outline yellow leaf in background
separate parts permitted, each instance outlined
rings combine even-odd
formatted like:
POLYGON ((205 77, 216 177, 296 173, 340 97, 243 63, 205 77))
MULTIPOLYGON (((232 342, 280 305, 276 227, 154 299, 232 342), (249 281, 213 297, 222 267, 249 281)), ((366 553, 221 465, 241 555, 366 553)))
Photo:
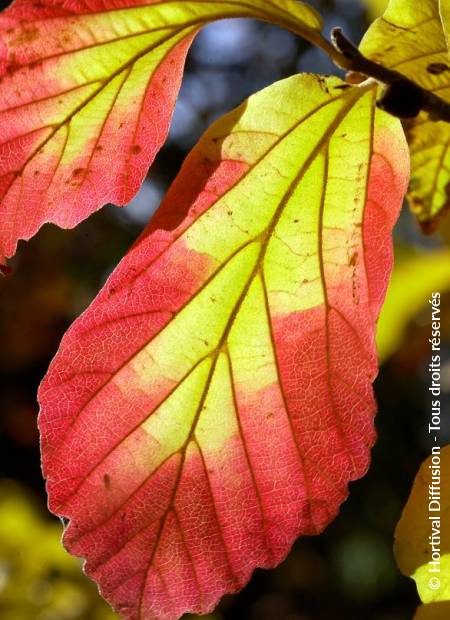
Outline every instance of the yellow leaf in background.
POLYGON ((440 14, 441 16, 447 41, 447 47, 450 48, 450 3, 446 0, 440 0, 439 5, 440 14))
POLYGON ((380 16, 385 10, 388 4, 388 0, 360 0, 362 4, 366 7, 368 17, 373 20, 380 16))
POLYGON ((416 252, 404 259, 396 260, 385 303, 382 309, 377 329, 377 346, 380 362, 383 362, 401 347, 410 323, 428 303, 429 298, 432 292, 437 290, 442 293, 450 289, 450 250, 441 250, 430 253, 422 253, 416 252))
MULTIPOLYGON (((448 32, 450 28, 450 9, 447 0, 432 0, 391 0, 383 16, 374 22, 365 35, 360 47, 362 52, 373 60, 398 71, 450 103, 450 57, 448 45, 448 32)), ((407 124, 407 131, 411 152, 411 181, 408 196, 411 207, 425 232, 433 232, 440 218, 450 206, 450 124, 442 121, 438 122, 431 121, 426 113, 421 113, 417 118, 407 124)))
POLYGON ((0 480, 0 618, 7 620, 117 620, 117 617, 99 595, 95 587, 82 573, 81 562, 71 557, 63 548, 61 544, 62 526, 55 521, 51 521, 41 516, 35 504, 19 486, 9 481, 0 480))
MULTIPOLYGON (((419 594, 424 603, 429 603, 445 601, 450 601, 450 547, 447 543, 446 550, 446 554, 442 556, 440 563, 440 587, 434 590, 429 586, 430 576, 428 563, 418 568, 412 576, 416 582, 419 594)), ((450 474, 450 463, 447 469, 450 474)), ((441 541, 445 544, 445 540, 441 541)))
MULTIPOLYGON (((426 604, 433 603, 427 611, 428 604, 419 609, 415 619, 448 619, 450 596, 450 486, 448 482, 450 475, 450 445, 441 450, 439 459, 433 461, 430 455, 421 466, 414 482, 412 490, 396 529, 394 548, 397 563, 402 573, 415 579, 420 599, 426 604), (430 505, 430 487, 432 483, 440 492, 440 507, 435 503, 430 505), (430 566, 429 562, 433 559, 437 562, 437 555, 432 559, 431 535, 437 551, 439 547, 440 565, 430 566), (439 567, 439 572, 431 572, 430 569, 439 567)), ((432 458, 437 459, 436 455, 432 458)), ((434 498, 438 497, 435 493, 434 498)))

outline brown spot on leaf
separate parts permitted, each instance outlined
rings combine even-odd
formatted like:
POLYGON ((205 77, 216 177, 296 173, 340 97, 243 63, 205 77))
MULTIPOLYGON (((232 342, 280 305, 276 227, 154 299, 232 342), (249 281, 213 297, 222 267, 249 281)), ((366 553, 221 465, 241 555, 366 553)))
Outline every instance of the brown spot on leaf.
POLYGON ((449 70, 450 68, 447 64, 443 63, 432 63, 427 66, 427 70, 430 74, 434 75, 438 75, 444 72, 449 70))
POLYGON ((64 33, 61 37, 61 43, 65 45, 69 45, 72 41, 72 38, 69 33, 64 33))
POLYGON ((329 89, 326 81, 324 76, 319 75, 317 77, 319 84, 319 85, 323 91, 327 94, 329 94, 329 89))
POLYGON ((37 59, 29 64, 29 68, 32 69, 38 68, 38 67, 42 66, 43 62, 41 59, 37 59))
POLYGON ((349 266, 354 267, 355 267, 357 260, 358 255, 357 252, 354 252, 351 256, 349 262, 349 266))
POLYGON ((73 170, 70 178, 66 180, 66 184, 68 184, 72 186, 73 187, 81 187, 81 185, 83 181, 84 174, 86 170, 86 169, 81 167, 73 170))
POLYGON ((103 481, 105 488, 109 490, 111 487, 111 479, 110 477, 106 472, 103 477, 103 481))
POLYGON ((39 31, 36 27, 31 29, 25 29, 15 38, 9 42, 9 47, 18 47, 24 45, 28 45, 36 40, 39 36, 39 31))
POLYGON ((14 54, 10 54, 10 60, 8 65, 6 68, 6 73, 11 76, 12 75, 21 67, 20 63, 17 62, 14 54))
POLYGON ((132 145, 131 150, 130 148, 131 153, 135 155, 139 154, 142 150, 141 146, 137 144, 133 144, 135 145, 132 145))

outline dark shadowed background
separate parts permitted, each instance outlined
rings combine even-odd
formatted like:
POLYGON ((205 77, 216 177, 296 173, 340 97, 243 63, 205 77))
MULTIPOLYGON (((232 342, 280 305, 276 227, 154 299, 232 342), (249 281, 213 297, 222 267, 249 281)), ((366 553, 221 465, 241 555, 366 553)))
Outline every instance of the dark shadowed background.
MULTIPOLYGON (((81 571, 81 563, 65 554, 60 544, 61 524, 48 514, 39 461, 36 391, 65 330, 88 304, 148 220, 192 145, 214 119, 239 104, 245 97, 276 80, 300 71, 337 72, 325 56, 294 36, 274 26, 247 20, 226 20, 209 26, 199 35, 188 57, 187 69, 168 140, 137 197, 125 210, 108 206, 71 231, 63 231, 47 224, 32 241, 20 244, 11 275, 0 281, 0 602, 0 620, 110 620, 116 618, 81 571)), ((320 537, 299 539, 285 563, 273 571, 256 571, 249 585, 238 595, 224 599, 212 617, 216 620, 410 620, 418 602, 414 583, 399 573, 392 552, 393 531, 419 465, 429 452, 427 425, 430 402, 428 390, 429 318, 425 293, 421 311, 405 320, 403 340, 383 365, 375 386, 379 407, 377 422, 379 436, 370 470, 364 479, 350 485, 350 496, 334 523, 320 537)), ((325 16, 326 30, 339 24, 354 41, 359 41, 368 23, 364 6, 356 0, 318 0, 313 3, 325 16)), ((421 250, 427 255, 446 243, 444 237, 422 238, 413 218, 405 208, 395 233, 399 262, 421 250)), ((444 438, 449 443, 450 398, 450 297, 443 290, 443 325, 446 331, 442 370, 444 438)), ((407 305, 410 292, 406 286, 402 302, 407 305)))

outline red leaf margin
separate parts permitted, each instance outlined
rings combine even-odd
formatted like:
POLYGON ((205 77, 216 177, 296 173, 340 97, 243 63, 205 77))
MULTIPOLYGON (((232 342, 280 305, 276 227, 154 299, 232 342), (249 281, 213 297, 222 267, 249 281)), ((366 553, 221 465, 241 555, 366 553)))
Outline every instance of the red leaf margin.
MULTIPOLYGON (((0 17, 0 122, 2 126, 0 141, 0 262, 14 255, 18 240, 31 238, 45 222, 52 222, 64 228, 71 228, 108 202, 123 206, 134 197, 155 157, 166 139, 175 103, 180 87, 186 56, 195 34, 208 22, 225 17, 252 17, 274 21, 313 41, 320 39, 321 20, 312 8, 302 8, 291 0, 216 1, 209 15, 196 15, 195 6, 205 4, 202 0, 193 1, 193 18, 174 27, 169 24, 145 30, 137 17, 136 33, 133 29, 133 17, 120 16, 120 9, 148 8, 167 4, 167 0, 16 0, 0 17), (102 74, 104 46, 123 41, 133 45, 129 58, 126 53, 111 73, 102 74), (161 49, 160 42, 146 40, 149 34, 158 36, 168 51, 153 73, 153 51, 161 49), (117 22, 86 21, 119 10, 117 22), (77 137, 85 128, 86 135, 82 150, 77 137), (87 51, 95 55, 81 58, 76 55, 87 51), (95 116, 104 107, 104 116, 95 116), (304 24, 300 12, 306 15, 304 24)), ((111 48, 109 54, 117 54, 117 48, 111 48)))
MULTIPOLYGON (((148 395, 143 384, 136 385, 136 369, 126 368, 127 360, 145 347, 210 275, 212 267, 206 257, 176 246, 184 231, 217 201, 217 187, 235 185, 248 171, 249 163, 228 153, 213 126, 190 155, 153 221, 129 252, 86 313, 69 330, 39 392, 43 465, 52 511, 72 519, 63 539, 71 552, 88 558, 85 569, 123 617, 132 620, 172 620, 188 609, 201 614, 211 610, 222 593, 238 591, 248 580, 255 567, 275 567, 286 555, 298 535, 319 533, 335 516, 348 493, 348 482, 365 474, 375 436, 373 425, 375 406, 371 384, 377 372, 373 332, 392 266, 391 230, 397 218, 407 184, 405 143, 389 130, 375 134, 363 231, 364 258, 355 269, 367 271, 367 299, 355 310, 342 303, 342 288, 329 291, 329 302, 336 312, 330 313, 321 307, 273 320, 273 330, 283 342, 284 352, 277 350, 279 370, 286 401, 284 406, 269 388, 243 403, 241 394, 235 392, 247 448, 232 443, 229 447, 240 472, 264 455, 252 481, 246 473, 236 487, 223 460, 210 461, 192 441, 183 456, 175 452, 149 479, 147 463, 140 458, 158 451, 159 445, 140 430, 141 422, 173 388, 173 382, 157 379, 148 395), (338 426, 334 411, 323 409, 320 416, 294 415, 304 411, 317 411, 330 379, 320 370, 324 352, 341 374, 338 407, 343 428, 338 426), (301 436, 301 449, 295 446, 279 413, 283 409, 293 417, 296 436, 301 436), (212 507, 220 495, 219 488, 234 501, 231 511, 225 499, 219 500, 228 517, 225 523, 212 507), (261 421, 261 403, 271 402, 276 414, 261 421), (111 438, 127 438, 121 455, 111 450, 111 438), (184 497, 172 509, 172 487, 184 497), (324 320, 334 336, 324 338, 324 320), (183 472, 184 458, 189 459, 190 471, 183 472), (96 408, 95 401, 100 394, 103 404, 96 408), (303 359, 305 350, 310 353, 306 365, 303 359), (125 464, 131 454, 132 466, 125 464), (149 548, 153 565, 149 568, 149 548)), ((149 354, 146 365, 155 363, 149 354)))

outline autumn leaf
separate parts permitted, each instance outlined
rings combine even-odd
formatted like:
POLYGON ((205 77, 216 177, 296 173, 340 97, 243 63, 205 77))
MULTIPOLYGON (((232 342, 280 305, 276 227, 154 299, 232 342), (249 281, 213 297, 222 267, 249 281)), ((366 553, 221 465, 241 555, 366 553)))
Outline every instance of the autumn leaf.
POLYGON ((82 573, 80 563, 66 553, 60 543, 60 525, 55 521, 48 519, 46 513, 38 508, 29 489, 20 487, 10 480, 0 479, 0 561, 3 573, 1 597, 1 615, 9 620, 22 620, 44 618, 83 620, 118 620, 118 618, 100 597, 92 583, 88 582, 82 573), (42 593, 39 595, 23 595, 27 593, 42 593))
POLYGON ((413 578, 416 582, 420 597, 424 604, 417 611, 415 620, 447 620, 450 609, 450 524, 449 520, 450 510, 450 487, 445 482, 450 475, 450 446, 447 446, 426 459, 421 466, 414 482, 412 490, 396 529, 394 549, 398 565, 402 573, 413 578), (440 551, 440 572, 430 572, 430 568, 438 568, 429 564, 433 559, 432 543, 440 551), (432 484, 441 494, 430 496, 430 488, 432 484), (429 539, 434 535, 434 541, 429 539))
POLYGON ((375 87, 350 88, 338 79, 303 74, 281 82, 257 94, 210 128, 190 155, 151 224, 117 268, 91 306, 70 329, 40 389, 42 453, 50 510, 71 520, 63 541, 70 551, 87 559, 85 569, 123 618, 139 620, 173 620, 186 611, 207 613, 224 593, 242 589, 255 567, 274 567, 286 556, 296 536, 320 532, 335 516, 347 493, 347 483, 365 473, 374 439, 372 382, 377 372, 374 331, 392 265, 391 230, 399 212, 407 182, 408 156, 400 122, 375 108, 375 87))
POLYGON ((444 0, 439 0, 439 9, 447 43, 447 48, 450 49, 450 7, 448 3, 444 0))
POLYGON ((388 4, 388 0, 360 0, 365 7, 368 13, 368 17, 372 20, 374 20, 380 16, 385 10, 388 4))
MULTIPOLYGON (((413 2, 409 0, 391 0, 385 14, 371 25, 359 47, 365 55, 387 67, 394 69, 450 103, 450 54, 444 27, 450 29, 450 18, 447 0, 439 5, 439 0, 424 0, 413 2)), ((408 196, 411 207, 425 232, 434 232, 439 220, 450 206, 450 124, 443 121, 434 123, 424 111, 415 120, 408 122, 407 135, 411 153, 411 179, 408 196)))
POLYGON ((431 294, 435 291, 439 291, 443 294, 450 291, 450 249, 440 249, 433 252, 420 252, 416 251, 403 258, 396 255, 395 266, 377 326, 377 348, 380 362, 384 362, 404 344, 410 324, 424 308, 428 308, 431 294))
POLYGON ((0 259, 14 255, 18 239, 28 239, 47 221, 66 228, 74 226, 108 201, 122 206, 135 195, 152 161, 165 140, 179 88, 186 54, 194 36, 202 25, 215 19, 238 16, 266 19, 286 27, 312 41, 320 39, 321 19, 313 9, 295 0, 196 0, 179 2, 147 0, 41 1, 18 0, 0 16, 0 122, 2 129, 0 140, 0 259))

